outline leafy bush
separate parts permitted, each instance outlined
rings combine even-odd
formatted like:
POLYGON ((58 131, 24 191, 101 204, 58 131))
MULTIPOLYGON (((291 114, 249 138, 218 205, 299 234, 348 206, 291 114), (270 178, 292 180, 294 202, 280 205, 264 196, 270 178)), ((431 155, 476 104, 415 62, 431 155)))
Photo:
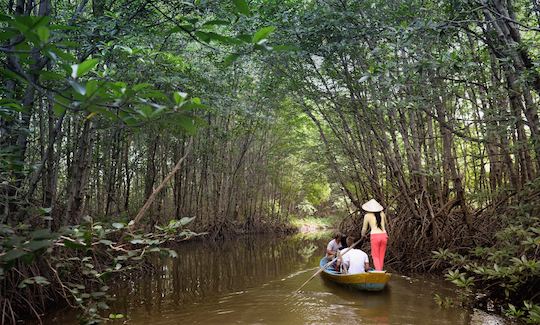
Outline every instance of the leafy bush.
POLYGON ((305 215, 312 215, 317 212, 317 210, 309 201, 305 200, 304 199, 297 207, 297 209, 305 215))
POLYGON ((466 297, 472 297, 473 292, 479 293, 483 300, 490 301, 499 306, 510 306, 503 311, 508 317, 522 318, 532 323, 540 323, 539 302, 540 283, 537 281, 540 277, 540 217, 534 217, 530 214, 531 210, 527 211, 521 207, 516 214, 506 217, 507 225, 495 234, 492 246, 478 247, 465 252, 452 252, 447 249, 441 249, 432 252, 435 259, 447 263, 448 267, 445 277, 450 281, 462 289, 466 297), (521 309, 515 306, 523 306, 521 309))
MULTIPOLYGON (((171 221, 168 225, 156 228, 157 232, 143 234, 129 232, 126 224, 117 222, 111 224, 96 222, 88 217, 83 224, 64 228, 57 232, 52 232, 47 229, 31 230, 28 225, 21 225, 13 228, 6 225, 0 225, 0 280, 2 284, 3 308, 12 312, 14 317, 23 310, 10 310, 12 306, 22 306, 34 311, 39 318, 37 310, 45 308, 42 297, 60 296, 70 305, 81 310, 81 321, 89 325, 107 319, 102 316, 104 311, 109 309, 107 302, 112 299, 108 292, 107 282, 111 277, 131 271, 141 270, 147 256, 154 253, 167 257, 177 257, 176 251, 163 247, 169 240, 184 240, 197 234, 184 228, 193 218, 185 218, 171 221), (41 297, 36 297, 35 290, 44 290, 41 297)), ((110 318, 118 319, 124 315, 111 313, 110 318)))
POLYGON ((306 195, 306 200, 314 206, 318 206, 324 203, 329 199, 331 192, 330 185, 326 182, 313 182, 307 184, 306 195))

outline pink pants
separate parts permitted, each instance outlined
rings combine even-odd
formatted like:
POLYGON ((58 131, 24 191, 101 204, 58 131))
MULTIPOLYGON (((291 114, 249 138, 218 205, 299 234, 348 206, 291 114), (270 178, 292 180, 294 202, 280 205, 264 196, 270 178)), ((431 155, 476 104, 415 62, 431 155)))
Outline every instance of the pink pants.
POLYGON ((373 260, 374 266, 376 271, 382 271, 383 269, 385 254, 387 243, 388 235, 385 233, 377 233, 375 234, 370 234, 371 249, 371 253, 373 260))

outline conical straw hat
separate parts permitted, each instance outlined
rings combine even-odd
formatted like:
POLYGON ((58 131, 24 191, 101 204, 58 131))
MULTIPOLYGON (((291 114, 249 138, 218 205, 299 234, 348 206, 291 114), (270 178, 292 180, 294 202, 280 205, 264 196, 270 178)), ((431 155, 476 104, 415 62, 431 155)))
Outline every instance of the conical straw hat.
POLYGON ((378 203, 375 199, 372 199, 362 205, 362 209, 368 212, 380 212, 384 210, 383 206, 378 203))

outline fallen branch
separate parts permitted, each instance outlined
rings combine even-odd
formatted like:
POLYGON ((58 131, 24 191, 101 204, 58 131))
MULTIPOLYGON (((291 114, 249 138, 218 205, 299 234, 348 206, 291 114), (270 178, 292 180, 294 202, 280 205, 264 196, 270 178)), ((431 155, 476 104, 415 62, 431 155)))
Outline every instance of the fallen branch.
POLYGON ((131 223, 128 228, 129 231, 133 231, 136 227, 154 201, 158 193, 164 188, 167 183, 177 172, 188 155, 191 148, 193 142, 193 138, 191 138, 187 148, 184 156, 180 158, 172 170, 164 179, 161 183, 152 193, 148 198, 146 202, 131 223))

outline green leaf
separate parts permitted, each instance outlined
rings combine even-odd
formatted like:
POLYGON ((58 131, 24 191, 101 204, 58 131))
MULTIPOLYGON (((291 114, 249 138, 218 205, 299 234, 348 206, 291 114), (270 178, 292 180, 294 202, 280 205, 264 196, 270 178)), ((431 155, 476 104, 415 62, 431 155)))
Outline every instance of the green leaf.
POLYGON ((226 57, 223 62, 226 67, 230 66, 233 62, 237 60, 240 56, 239 54, 233 53, 235 54, 231 54, 226 57))
POLYGON ((122 314, 112 314, 112 312, 109 316, 110 319, 120 319, 124 318, 124 315, 122 314))
POLYGON ((179 119, 178 122, 182 129, 187 133, 192 135, 196 133, 197 127, 193 118, 191 117, 186 116, 179 119))
POLYGON ((58 73, 50 71, 41 71, 40 74, 42 78, 42 80, 61 80, 65 77, 64 76, 58 73))
POLYGON ((50 207, 40 207, 39 210, 40 214, 50 214, 52 210, 52 208, 50 207))
POLYGON ((221 25, 221 26, 225 25, 229 25, 230 23, 230 22, 226 20, 222 20, 216 19, 218 20, 212 20, 204 23, 203 26, 208 26, 221 25))
POLYGON ((74 249, 85 249, 86 247, 86 245, 82 244, 82 243, 69 240, 65 239, 67 240, 64 240, 64 245, 69 248, 74 249))
POLYGON ((41 276, 37 276, 33 278, 35 279, 34 280, 36 284, 46 285, 49 284, 49 281, 45 278, 41 276))
POLYGON ((250 15, 250 11, 248 3, 244 0, 233 0, 233 2, 235 6, 236 11, 244 15, 248 16, 250 15))
POLYGON ((200 39, 201 41, 205 42, 209 42, 211 38, 209 34, 210 33, 199 31, 198 31, 194 33, 196 37, 200 39))
POLYGON ((85 86, 80 84, 77 82, 73 80, 70 80, 68 81, 74 90, 79 94, 84 96, 85 94, 86 96, 86 90, 85 86))
POLYGON ((177 92, 179 91, 175 92, 174 92, 173 96, 176 104, 180 104, 182 102, 186 99, 188 94, 183 92, 177 92))
POLYGON ((121 229, 125 227, 126 226, 122 223, 113 223, 112 226, 117 229, 121 229))
POLYGON ((55 116, 58 117, 62 116, 62 114, 64 114, 66 110, 66 107, 58 103, 55 103, 52 108, 55 116))
POLYGON ((252 39, 252 43, 258 43, 262 40, 267 38, 269 34, 275 31, 276 27, 272 26, 267 26, 269 27, 264 27, 259 30, 254 34, 252 39))
POLYGON ((203 104, 199 104, 201 103, 194 100, 190 101, 192 102, 186 102, 181 106, 182 110, 189 110, 202 109, 207 107, 207 106, 203 104))
POLYGON ((79 64, 72 65, 72 71, 71 75, 73 79, 74 78, 80 77, 84 75, 92 69, 99 63, 99 59, 89 59, 79 64))
POLYGON ((190 32, 196 29, 195 28, 193 25, 194 24, 186 23, 182 23, 184 24, 180 24, 170 29, 167 33, 167 34, 171 34, 179 32, 190 32))
POLYGON ((22 82, 26 82, 26 80, 22 77, 15 73, 11 71, 6 69, 0 68, 0 76, 7 77, 5 78, 11 79, 18 80, 22 82))
POLYGON ((0 255, 0 260, 7 262, 14 260, 15 260, 26 254, 27 253, 17 248, 16 248, 7 252, 5 255, 1 256, 0 255))
POLYGON ((9 16, 4 14, 0 14, 0 21, 11 21, 12 19, 13 18, 9 16))
POLYGON ((151 84, 147 83, 141 83, 139 84, 135 84, 137 85, 133 86, 133 90, 137 92, 146 88, 152 87, 151 86, 151 84))
POLYGON ((18 286, 20 288, 25 288, 28 284, 32 284, 47 285, 51 283, 45 278, 41 276, 36 276, 34 277, 28 278, 22 281, 18 286))
POLYGON ((51 246, 52 242, 51 240, 31 240, 27 245, 26 243, 25 248, 29 249, 32 251, 36 251, 51 246))
POLYGON ((50 239, 55 237, 57 236, 48 229, 37 229, 39 230, 35 230, 30 233, 30 237, 34 239, 50 239))
POLYGON ((249 34, 238 34, 240 35, 235 36, 239 39, 243 41, 248 44, 252 42, 253 35, 249 34))
POLYGON ((140 108, 138 110, 139 114, 143 116, 145 118, 149 118, 152 114, 153 112, 151 107, 147 105, 142 105, 144 106, 140 106, 140 108))
POLYGON ((13 25, 23 33, 31 31, 47 25, 51 17, 45 16, 16 16, 13 25))
POLYGON ((10 39, 19 34, 14 30, 2 30, 2 31, 0 34, 0 41, 2 41, 2 42, 10 39))
POLYGON ((72 30, 76 30, 80 29, 76 26, 72 26, 64 25, 54 24, 56 25, 50 25, 50 29, 53 30, 69 30, 74 31, 72 30))
POLYGON ((238 45, 243 44, 243 41, 239 39, 231 37, 218 34, 213 32, 209 32, 208 35, 209 36, 211 40, 215 40, 223 44, 232 45, 238 45))
POLYGON ((50 34, 50 30, 46 27, 41 26, 37 28, 37 34, 40 40, 44 43, 45 43, 49 40, 50 34))
MULTIPOLYGON (((63 61, 68 62, 74 62, 76 61, 76 57, 72 54, 64 51, 54 46, 49 46, 46 47, 49 48, 49 52, 48 50, 47 53, 54 61, 58 61, 58 57, 62 59, 63 61)), ((68 70, 67 72, 71 72, 69 65, 67 66, 68 70)))
POLYGON ((133 53, 133 49, 127 46, 117 45, 113 48, 118 48, 125 52, 129 55, 132 55, 133 53))
POLYGON ((189 217, 184 217, 179 220, 181 225, 185 225, 191 222, 195 219, 194 217, 188 218, 189 217))
POLYGON ((31 265, 34 260, 35 256, 35 254, 26 254, 22 256, 21 255, 20 260, 23 262, 28 265, 31 265))

